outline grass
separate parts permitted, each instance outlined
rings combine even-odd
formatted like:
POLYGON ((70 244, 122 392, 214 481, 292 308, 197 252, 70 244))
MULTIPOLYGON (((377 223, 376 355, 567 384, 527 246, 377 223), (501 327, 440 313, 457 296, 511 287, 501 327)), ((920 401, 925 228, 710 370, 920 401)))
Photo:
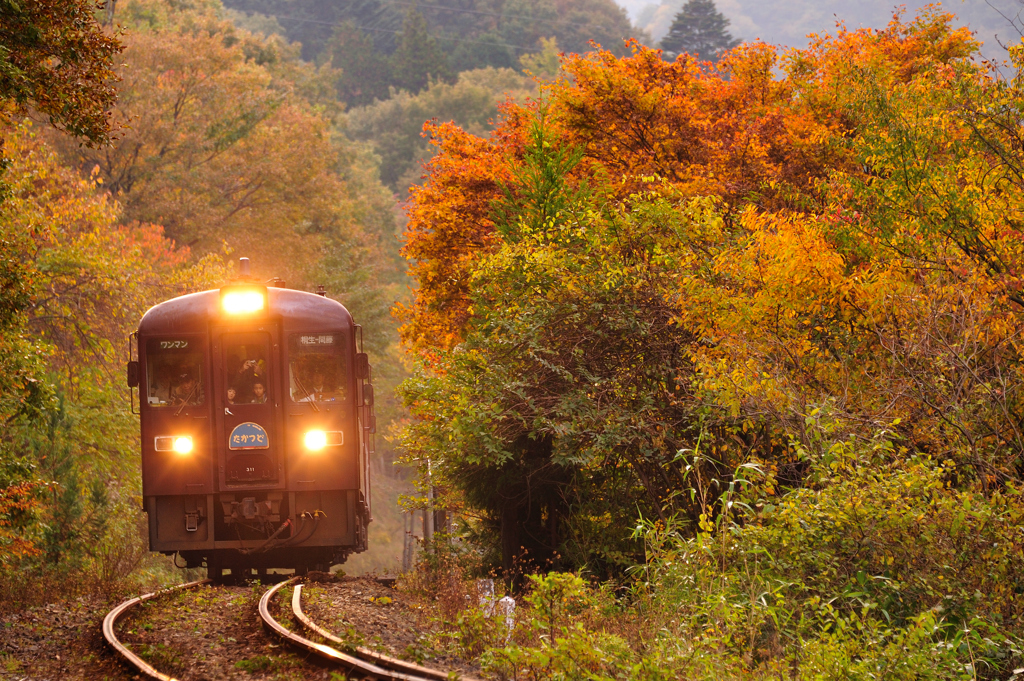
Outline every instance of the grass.
POLYGON ((22 669, 22 665, 20 661, 16 659, 8 653, 0 654, 0 668, 9 673, 13 673, 18 672, 22 669))
POLYGON ((234 667, 240 671, 255 672, 265 672, 275 670, 281 666, 281 661, 277 660, 265 655, 259 655, 252 658, 235 662, 234 667))
POLYGON ((177 670, 181 669, 182 663, 182 659, 180 655, 165 644, 161 643, 156 645, 146 644, 139 646, 137 653, 140 657, 158 669, 173 670, 177 670))

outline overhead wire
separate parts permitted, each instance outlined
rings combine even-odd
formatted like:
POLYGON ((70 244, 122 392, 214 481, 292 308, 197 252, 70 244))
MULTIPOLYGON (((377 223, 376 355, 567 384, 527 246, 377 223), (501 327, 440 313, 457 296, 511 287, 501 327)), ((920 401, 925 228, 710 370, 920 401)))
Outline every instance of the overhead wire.
MULTIPOLYGON (((512 19, 541 20, 550 23, 581 27, 591 27, 598 30, 607 30, 604 25, 587 22, 576 22, 561 18, 549 19, 528 15, 510 14, 480 10, 398 0, 378 0, 378 8, 373 23, 379 23, 378 17, 383 18, 385 5, 398 5, 435 10, 441 12, 453 12, 512 19)), ((504 47, 525 52, 536 52, 537 48, 483 40, 476 40, 433 35, 433 39, 450 42, 487 45, 504 47)), ((339 27, 346 24, 301 17, 274 15, 279 20, 302 22, 326 26, 339 27)), ((356 25, 349 23, 359 30, 397 34, 404 32, 397 29, 383 28, 379 26, 356 25)))
POLYGON ((593 27, 598 29, 605 30, 603 25, 595 24, 588 22, 574 22, 564 19, 557 18, 552 20, 548 20, 543 18, 529 15, 517 15, 486 11, 420 3, 416 2, 407 2, 400 0, 381 0, 382 5, 388 4, 410 6, 418 8, 423 8, 434 9, 441 11, 459 12, 498 17, 499 18, 542 19, 550 23, 557 23, 574 26, 593 27))
MULTIPOLYGON (((350 25, 354 28, 361 30, 368 31, 383 32, 395 34, 403 34, 402 30, 369 27, 352 24, 330 22, 300 17, 291 17, 274 15, 277 20, 296 21, 328 26, 339 27, 350 25)), ((536 52, 538 48, 530 48, 511 44, 494 42, 453 38, 438 36, 431 36, 434 40, 453 42, 477 44, 506 47, 512 49, 521 50, 525 52, 536 52)))

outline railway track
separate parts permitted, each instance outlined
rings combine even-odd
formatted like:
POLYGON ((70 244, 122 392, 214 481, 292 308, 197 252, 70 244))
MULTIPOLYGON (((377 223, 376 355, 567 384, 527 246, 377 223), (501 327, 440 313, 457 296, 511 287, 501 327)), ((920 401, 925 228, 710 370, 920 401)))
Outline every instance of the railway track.
MULTIPOLYGON (((372 679, 392 679, 396 681, 446 681, 452 677, 447 673, 388 656, 362 647, 356 647, 351 654, 339 649, 345 645, 341 639, 312 621, 301 609, 302 585, 299 577, 294 577, 266 589, 259 602, 258 613, 265 628, 292 646, 333 666, 341 668, 354 676, 372 679), (280 590, 295 585, 291 604, 292 614, 301 627, 337 647, 316 642, 282 625, 270 612, 270 604, 280 590)), ((199 580, 127 600, 116 607, 104 617, 102 628, 105 640, 135 671, 144 677, 161 681, 178 681, 175 677, 160 672, 121 643, 117 636, 116 625, 134 606, 159 597, 208 583, 212 580, 199 580)), ((463 675, 464 681, 477 681, 463 675)))
POLYGON ((102 624, 103 635, 108 644, 130 664, 146 677, 163 681, 177 681, 174 678, 160 672, 136 655, 117 639, 116 623, 128 613, 130 609, 146 601, 175 592, 194 587, 211 582, 213 580, 205 579, 182 584, 171 588, 151 593, 125 601, 109 612, 105 617, 102 624))

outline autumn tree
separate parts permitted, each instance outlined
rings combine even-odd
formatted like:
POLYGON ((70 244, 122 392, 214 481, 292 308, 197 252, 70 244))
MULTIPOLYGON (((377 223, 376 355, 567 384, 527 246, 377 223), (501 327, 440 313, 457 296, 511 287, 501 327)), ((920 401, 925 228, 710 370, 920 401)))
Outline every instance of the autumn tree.
POLYGON ((19 107, 31 106, 47 116, 52 125, 92 144, 102 144, 109 139, 111 131, 110 110, 117 98, 114 59, 123 48, 117 37, 106 32, 97 22, 95 3, 88 0, 5 0, 0 7, 0 102, 19 107))
MULTIPOLYGON (((1014 88, 991 79, 968 60, 975 44, 942 13, 928 12, 910 22, 896 18, 884 31, 839 31, 785 61, 782 79, 774 52, 764 45, 742 45, 709 70, 689 59, 665 63, 655 51, 635 47, 633 57, 568 58, 544 108, 510 107, 500 128, 487 140, 446 125, 432 129, 440 149, 425 186, 414 193, 406 250, 419 281, 416 303, 405 313, 404 339, 422 363, 405 396, 421 420, 407 431, 410 457, 443 472, 455 502, 486 509, 497 544, 507 521, 536 537, 535 517, 578 529, 597 512, 581 504, 575 486, 617 469, 645 517, 684 517, 697 529, 715 500, 706 480, 722 481, 753 459, 771 468, 777 485, 804 485, 805 457, 824 456, 834 442, 806 431, 807 418, 825 419, 833 437, 866 438, 894 423, 904 451, 924 452, 956 463, 965 483, 986 491, 1016 484, 1021 468, 1019 371, 1019 237, 1015 215, 1014 88), (558 484, 566 510, 496 510, 479 491, 500 489, 494 477, 504 472, 525 486, 536 468, 506 467, 526 459, 558 466, 576 482, 558 484), (565 167, 538 164, 538 159, 576 158, 565 167), (533 132, 539 120, 546 131, 539 147, 533 132), (580 278, 576 269, 588 265, 597 271, 580 278)), ((558 554, 598 560, 567 534, 558 554)), ((589 550, 611 550, 599 541, 589 550)))
POLYGON ((213 11, 170 12, 163 2, 137 0, 119 8, 121 19, 135 30, 127 36, 121 102, 114 114, 116 120, 135 122, 110 148, 94 151, 55 141, 69 160, 88 173, 96 168, 104 187, 123 204, 125 220, 162 224, 168 237, 200 254, 222 251, 225 246, 252 257, 257 271, 266 276, 277 275, 298 286, 313 286, 319 262, 343 250, 352 256, 353 291, 334 291, 366 321, 385 313, 380 303, 361 303, 355 282, 362 279, 393 281, 400 275, 394 261, 382 255, 385 243, 396 238, 388 197, 347 139, 335 131, 329 103, 319 99, 322 84, 328 87, 339 75, 326 64, 319 69, 303 64, 278 41, 238 30, 213 11), (360 204, 376 201, 381 210, 365 211, 360 204))
POLYGON ((20 265, 18 296, 10 303, 2 340, 0 417, 5 425, 0 446, 0 557, 4 568, 0 586, 6 607, 24 606, 30 600, 80 592, 107 578, 125 579, 146 551, 136 526, 140 511, 132 501, 137 487, 137 423, 131 415, 122 382, 125 339, 147 308, 170 295, 201 289, 220 282, 227 270, 213 257, 191 264, 187 250, 178 249, 155 224, 122 224, 119 205, 97 187, 97 175, 83 176, 63 163, 59 155, 43 142, 36 126, 26 123, 4 127, 3 135, 13 162, 8 174, 12 194, 0 209, 0 231, 6 251, 20 265), (52 593, 40 593, 31 586, 36 579, 61 586, 52 593))
POLYGON ((717 61, 723 53, 737 46, 741 42, 733 38, 727 29, 729 22, 716 8, 713 0, 688 0, 674 18, 668 33, 659 44, 669 59, 685 53, 694 56, 698 56, 711 61, 717 61))

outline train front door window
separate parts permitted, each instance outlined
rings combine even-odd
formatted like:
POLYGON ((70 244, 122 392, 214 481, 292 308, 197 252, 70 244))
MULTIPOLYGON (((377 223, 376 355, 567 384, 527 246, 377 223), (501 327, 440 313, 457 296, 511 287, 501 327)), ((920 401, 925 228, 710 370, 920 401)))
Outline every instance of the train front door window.
POLYGON ((342 403, 348 398, 346 366, 342 345, 343 338, 342 334, 321 333, 312 334, 294 334, 289 339, 289 391, 292 402, 342 403))
POLYGON ((154 338, 146 341, 146 403, 152 407, 174 407, 203 405, 205 398, 206 387, 203 383, 204 375, 203 354, 196 340, 185 338, 154 338))
POLYGON ((275 452, 280 450, 280 444, 276 440, 273 374, 269 335, 261 332, 225 334, 223 338, 223 355, 221 384, 223 392, 219 400, 223 413, 224 433, 226 437, 225 481, 228 485, 276 482, 278 474, 275 452))

